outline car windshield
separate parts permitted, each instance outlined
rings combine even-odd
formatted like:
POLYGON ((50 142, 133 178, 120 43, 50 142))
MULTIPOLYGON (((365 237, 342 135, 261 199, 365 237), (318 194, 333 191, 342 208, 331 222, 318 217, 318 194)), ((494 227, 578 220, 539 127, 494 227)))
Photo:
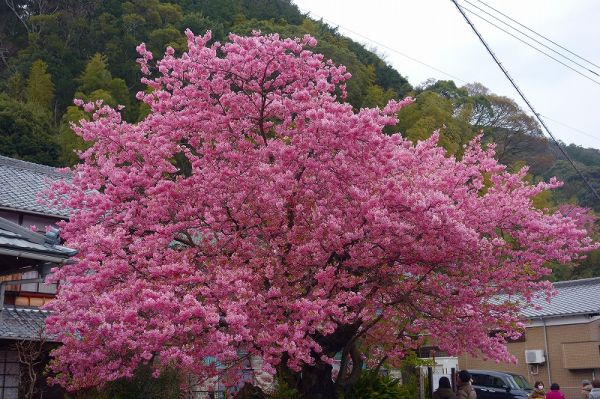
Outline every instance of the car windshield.
POLYGON ((531 390, 533 389, 531 385, 529 383, 523 376, 519 375, 514 375, 510 374, 509 380, 511 384, 514 388, 526 390, 531 390))

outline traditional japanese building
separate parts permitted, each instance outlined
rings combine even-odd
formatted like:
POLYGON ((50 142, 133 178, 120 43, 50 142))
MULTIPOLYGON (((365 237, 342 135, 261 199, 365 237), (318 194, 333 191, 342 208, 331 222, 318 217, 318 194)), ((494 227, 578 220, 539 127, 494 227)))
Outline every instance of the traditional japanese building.
POLYGON ((68 218, 68 211, 39 203, 39 195, 55 182, 70 177, 53 168, 0 156, 0 381, 0 399, 16 399, 29 389, 34 389, 45 398, 59 398, 64 397, 60 389, 47 387, 43 373, 49 350, 57 343, 45 333, 44 322, 47 312, 39 308, 56 294, 56 285, 44 283, 44 278, 51 268, 66 262, 76 252, 59 244, 61 239, 55 225, 58 221, 68 218), (28 376, 30 368, 36 371, 33 385, 28 376))

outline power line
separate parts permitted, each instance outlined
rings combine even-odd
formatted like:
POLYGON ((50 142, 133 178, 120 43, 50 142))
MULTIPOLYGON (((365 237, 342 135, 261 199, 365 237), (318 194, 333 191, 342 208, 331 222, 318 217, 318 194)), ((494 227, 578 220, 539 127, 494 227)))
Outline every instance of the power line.
POLYGON ((311 14, 315 17, 327 22, 333 26, 336 26, 361 38, 379 46, 419 64, 420 64, 460 82, 467 84, 469 82, 426 63, 397 50, 375 40, 369 38, 353 30, 336 23, 328 19, 310 12, 307 14, 311 14))
POLYGON ((578 58, 600 69, 600 66, 573 52, 561 45, 541 34, 537 32, 500 11, 481 0, 476 0, 480 3, 491 9, 513 22, 533 33, 553 44, 558 47, 564 50, 578 58))
POLYGON ((560 125, 564 127, 572 130, 589 137, 598 141, 600 141, 600 138, 589 133, 585 131, 574 127, 544 115, 540 114, 543 118, 556 124, 560 125))
POLYGON ((554 142, 562 154, 569 162, 573 168, 582 179, 596 198, 600 201, 600 195, 593 187, 587 178, 577 167, 566 151, 562 147, 551 132, 544 121, 521 90, 503 65, 492 50, 474 25, 458 3, 457 0, 449 0, 452 1, 460 13, 472 29, 493 59, 498 66, 510 82, 520 96, 530 109, 538 121, 554 142))
POLYGON ((507 34, 528 46, 543 54, 548 57, 564 66, 569 69, 591 81, 599 85, 600 85, 600 81, 598 81, 590 77, 560 60, 544 51, 540 49, 528 42, 520 38, 512 33, 501 27, 475 12, 467 8, 463 5, 456 5, 458 7, 476 16, 491 25, 507 34))
MULTIPOLYGON (((478 6, 468 0, 463 0, 467 3, 496 20, 514 30, 524 36, 535 42, 558 55, 566 59, 576 65, 586 70, 595 75, 600 77, 600 74, 594 71, 572 59, 560 52, 547 45, 510 24, 478 6)), ((472 11, 467 10, 471 13, 472 11)))
MULTIPOLYGON (((379 42, 331 20, 311 12, 307 11, 306 14, 310 14, 314 17, 322 20, 345 31, 352 33, 355 35, 360 37, 368 42, 375 44, 388 50, 427 67, 454 79, 464 83, 468 83, 467 81, 451 74, 439 68, 432 66, 421 61, 406 54, 379 42)), ((596 140, 600 140, 598 137, 560 121, 551 118, 544 115, 540 115, 546 119, 562 126, 590 137, 596 140)))

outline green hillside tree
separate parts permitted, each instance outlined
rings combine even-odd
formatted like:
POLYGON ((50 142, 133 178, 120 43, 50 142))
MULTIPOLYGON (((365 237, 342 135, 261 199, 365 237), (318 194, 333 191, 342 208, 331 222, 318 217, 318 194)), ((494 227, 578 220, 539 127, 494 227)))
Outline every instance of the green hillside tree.
POLYGON ((454 106, 451 100, 431 91, 426 91, 417 95, 415 103, 399 111, 399 123, 396 127, 407 137, 413 141, 422 140, 430 136, 432 131, 440 129, 440 143, 449 153, 460 155, 463 146, 474 136, 474 132, 468 122, 470 115, 469 109, 465 108, 462 112, 455 114, 454 110, 454 106))
POLYGON ((36 60, 31 67, 27 81, 26 92, 26 98, 28 103, 40 110, 50 112, 52 108, 54 96, 54 85, 50 73, 47 72, 48 65, 41 60, 36 60))
POLYGON ((78 150, 82 150, 89 147, 89 143, 86 143, 81 137, 74 134, 71 128, 71 123, 76 124, 80 121, 89 118, 79 107, 73 106, 69 106, 62 118, 59 128, 57 142, 60 150, 59 161, 60 165, 66 165, 71 166, 76 164, 79 160, 77 153, 78 150))
POLYGON ((21 73, 15 72, 7 79, 6 88, 6 92, 10 98, 20 101, 25 101, 25 82, 21 73))
POLYGON ((76 80, 79 84, 74 97, 86 101, 91 101, 102 100, 109 105, 115 107, 122 104, 125 107, 124 112, 125 119, 135 119, 137 113, 132 109, 129 90, 126 83, 123 79, 113 77, 109 70, 106 57, 100 53, 96 53, 87 63, 83 72, 76 80))
MULTIPOLYGON (((137 108, 131 107, 130 94, 124 79, 114 78, 108 69, 106 57, 98 53, 91 57, 82 73, 76 80, 79 84, 74 97, 87 102, 94 102, 100 100, 113 107, 124 105, 123 116, 128 120, 134 120, 137 116, 137 108)), ((85 113, 78 107, 72 105, 67 108, 61 119, 57 141, 60 147, 60 163, 66 165, 72 165, 79 161, 75 151, 85 149, 88 145, 79 137, 74 134, 71 129, 71 124, 78 122, 86 117, 85 113)))
POLYGON ((0 93, 0 154, 32 162, 54 166, 58 166, 58 147, 55 141, 54 128, 51 123, 48 113, 39 110, 33 107, 10 98, 5 94, 0 93))

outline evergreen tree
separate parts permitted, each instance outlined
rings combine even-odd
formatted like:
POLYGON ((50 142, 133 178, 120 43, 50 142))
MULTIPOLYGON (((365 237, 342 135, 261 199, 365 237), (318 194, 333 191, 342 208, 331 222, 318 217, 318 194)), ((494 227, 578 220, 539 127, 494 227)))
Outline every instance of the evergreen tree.
MULTIPOLYGON (((77 79, 79 85, 75 94, 75 98, 88 102, 94 102, 101 99, 105 104, 115 107, 121 104, 125 106, 123 113, 125 119, 132 120, 137 117, 137 110, 130 106, 129 91, 124 80, 119 78, 113 78, 108 68, 107 58, 97 52, 87 63, 83 72, 77 79)), ((76 150, 82 150, 88 147, 90 143, 86 143, 72 132, 71 125, 78 122, 86 117, 79 107, 69 106, 63 115, 58 134, 58 143, 60 147, 60 163, 66 165, 74 165, 78 160, 76 150)))
POLYGON ((32 64, 27 82, 26 93, 27 102, 37 108, 44 111, 51 111, 54 97, 54 85, 51 76, 47 71, 47 64, 41 60, 38 59, 32 64))
POLYGON ((85 149, 90 146, 80 137, 74 134, 71 128, 71 124, 77 124, 80 120, 85 119, 87 116, 80 107, 73 106, 69 106, 62 118, 58 133, 57 143, 60 151, 59 160, 60 164, 71 166, 76 164, 79 159, 76 151, 85 149))
POLYGON ((9 96, 11 98, 18 101, 23 101, 25 93, 25 86, 24 88, 25 83, 22 75, 18 71, 10 76, 7 80, 7 93, 9 96))
POLYGON ((28 104, 24 104, 8 97, 6 94, 0 93, 0 154, 11 157, 42 164, 57 166, 58 156, 58 148, 54 140, 55 139, 53 127, 48 117, 48 113, 40 111, 28 104))
POLYGON ((113 77, 107 67, 107 62, 106 57, 99 53, 97 53, 93 56, 92 56, 86 65, 83 73, 76 80, 79 84, 77 91, 84 94, 89 94, 96 90, 105 88, 113 77))
POLYGON ((79 84, 74 97, 87 101, 103 100, 105 103, 114 107, 121 105, 125 106, 124 115, 126 119, 135 119, 137 113, 130 106, 129 90, 125 81, 120 78, 114 78, 109 70, 106 57, 100 53, 96 53, 87 63, 83 72, 80 77, 76 79, 79 84))

